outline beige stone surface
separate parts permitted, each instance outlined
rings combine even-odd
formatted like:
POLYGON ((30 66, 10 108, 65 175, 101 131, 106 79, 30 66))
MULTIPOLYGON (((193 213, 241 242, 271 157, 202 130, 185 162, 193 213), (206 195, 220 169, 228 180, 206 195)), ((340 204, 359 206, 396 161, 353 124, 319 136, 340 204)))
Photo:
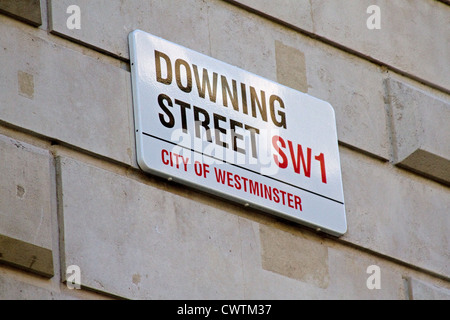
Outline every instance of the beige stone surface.
POLYGON ((113 296, 137 299, 449 299, 450 249, 449 129, 448 70, 449 7, 436 0, 378 0, 382 13, 382 30, 366 29, 368 0, 363 0, 348 8, 342 1, 273 0, 238 0, 240 5, 221 0, 178 0, 156 1, 132 0, 48 0, 42 7, 50 10, 48 34, 46 21, 38 29, 0 14, 0 240, 15 257, 0 265, 0 299, 92 299, 113 296), (300 226, 139 172, 136 167, 127 35, 138 28, 329 102, 336 112, 348 230, 339 240, 300 226), (19 268, 36 264, 35 246, 53 258, 55 276, 49 280, 19 268), (69 290, 64 283, 68 265, 80 266, 83 290, 69 290), (81 6, 81 30, 68 30, 66 8, 73 4, 81 6), (372 265, 381 267, 381 289, 369 290, 367 268, 372 265), (320 36, 321 40, 306 35, 295 28, 320 36), (252 7, 251 13, 239 6, 252 7))
POLYGON ((376 157, 386 160, 390 158, 390 144, 386 113, 384 101, 383 73, 380 68, 361 59, 352 57, 333 48, 324 46, 319 50, 311 43, 311 49, 305 52, 308 71, 308 94, 329 102, 335 108, 338 138, 341 143, 376 157))
POLYGON ((161 1, 131 0, 122 1, 112 0, 50 0, 51 14, 51 32, 62 35, 122 58, 129 59, 127 36, 133 30, 140 29, 204 53, 209 53, 209 40, 208 3, 201 0, 184 1, 180 0, 161 1), (67 28, 67 20, 69 16, 66 11, 70 5, 78 5, 82 15, 81 30, 71 30, 67 28))
POLYGON ((261 226, 260 231, 262 258, 262 268, 303 282, 309 283, 324 289, 328 287, 329 283, 328 248, 319 243, 298 237, 289 233, 272 228, 261 226))
POLYGON ((243 15, 243 11, 235 7, 220 1, 218 2, 211 2, 209 13, 209 44, 212 57, 274 81, 277 81, 277 72, 275 50, 275 41, 280 35, 280 30, 271 28, 263 23, 264 20, 257 16, 243 15))
POLYGON ((130 73, 122 69, 49 41, 46 34, 38 30, 29 34, 28 29, 22 29, 19 24, 6 17, 0 16, 0 62, 2 69, 0 80, 0 121, 79 148, 131 165, 134 160, 134 144, 130 73))
POLYGON ((344 192, 348 226, 348 231, 341 239, 424 269, 432 271, 446 277, 450 275, 449 263, 450 259, 450 229, 450 189, 442 185, 395 167, 388 163, 384 163, 361 155, 342 147, 340 150, 344 192))
POLYGON ((450 289, 443 287, 436 286, 436 285, 412 278, 409 278, 410 294, 410 299, 415 300, 450 300, 450 289))
POLYGON ((107 296, 83 290, 78 290, 70 289, 65 285, 61 283, 56 279, 48 279, 41 277, 37 277, 9 267, 0 266, 0 301, 23 300, 108 300, 112 298, 107 296))
POLYGON ((8 137, 0 135, 0 230, 0 234, 51 250, 52 246, 51 218, 52 214, 51 199, 52 195, 51 180, 53 167, 52 160, 48 151, 8 137))
POLYGON ((52 278, 54 275, 54 270, 52 250, 37 246, 30 243, 6 236, 0 234, 0 263, 5 264, 27 271, 32 272, 47 278, 52 278))
POLYGON ((240 225, 248 222, 210 206, 203 206, 193 201, 177 196, 158 188, 140 183, 95 167, 88 166, 69 158, 61 158, 59 162, 62 199, 60 199, 63 236, 63 268, 72 264, 80 266, 82 274, 82 284, 91 288, 134 299, 185 298, 243 298, 241 287, 243 274, 241 269, 242 259, 246 255, 241 250, 240 225))
POLYGON ((2 0, 0 3, 0 13, 4 14, 9 15, 15 18, 26 22, 34 26, 39 26, 42 24, 41 9, 41 0, 2 0))
POLYGON ((450 102, 429 94, 402 82, 390 78, 386 83, 389 95, 388 100, 390 106, 392 131, 394 148, 394 161, 397 165, 409 168, 446 184, 450 184, 450 102))
POLYGON ((170 187, 133 179, 66 157, 60 157, 58 161, 60 205, 62 226, 62 268, 74 264, 80 266, 82 274, 82 285, 96 290, 134 299, 280 299, 373 298, 402 299, 404 290, 401 274, 390 266, 384 267, 383 291, 368 290, 366 284, 368 264, 385 262, 356 254, 342 247, 335 248, 331 242, 323 243, 319 237, 304 235, 300 226, 286 230, 286 222, 264 224, 231 212, 222 201, 211 199, 207 201, 171 192, 170 187))
POLYGON ((278 20, 284 23, 307 30, 313 30, 313 21, 311 13, 311 0, 280 0, 276 1, 272 0, 224 0, 233 4, 242 5, 247 8, 251 9, 251 10, 278 20))
POLYGON ((367 300, 402 300, 406 298, 402 276, 403 271, 384 260, 371 255, 364 254, 360 251, 342 250, 342 248, 329 248, 330 279, 331 283, 327 293, 330 299, 340 299, 344 300, 348 299, 367 300), (374 274, 368 271, 369 266, 374 266, 379 267, 380 285, 380 289, 370 289, 366 283, 372 283, 369 277, 374 274))
POLYGON ((450 35, 450 10, 449 6, 434 0, 405 0, 395 1, 383 0, 375 2, 371 0, 364 0, 355 2, 350 5, 344 0, 293 1, 279 0, 272 1, 246 0, 226 1, 232 3, 237 2, 273 18, 320 37, 356 52, 360 55, 369 57, 402 72, 427 81, 447 90, 450 88, 450 81, 448 75, 450 71, 450 64, 448 63, 450 35), (370 5, 377 5, 380 9, 381 29, 368 29, 367 22, 374 12, 367 12, 370 5), (419 61, 433 61, 433 63, 416 63, 419 61))
POLYGON ((277 80, 279 83, 300 91, 306 93, 308 92, 308 87, 306 65, 304 53, 297 49, 286 45, 279 41, 275 41, 275 48, 277 72, 277 80))
POLYGON ((317 300, 330 299, 336 300, 355 299, 384 299, 401 300, 406 298, 402 276, 403 271, 382 259, 378 259, 370 255, 341 246, 336 246, 333 242, 323 238, 309 235, 297 227, 286 227, 283 222, 274 224, 260 224, 258 228, 259 232, 257 236, 260 240, 260 244, 246 244, 252 247, 254 264, 243 264, 246 296, 251 299, 317 300), (367 280, 369 276, 366 269, 373 264, 381 268, 381 290, 370 290, 367 286, 367 280), (256 256, 257 252, 261 252, 261 258, 256 256), (267 245, 273 249, 267 250, 267 245), (276 262, 271 266, 268 262, 272 263, 276 262))
POLYGON ((0 300, 49 300, 56 299, 59 295, 51 290, 47 288, 38 286, 19 280, 20 279, 10 277, 7 272, 0 272, 0 286, 3 290, 0 290, 0 300))

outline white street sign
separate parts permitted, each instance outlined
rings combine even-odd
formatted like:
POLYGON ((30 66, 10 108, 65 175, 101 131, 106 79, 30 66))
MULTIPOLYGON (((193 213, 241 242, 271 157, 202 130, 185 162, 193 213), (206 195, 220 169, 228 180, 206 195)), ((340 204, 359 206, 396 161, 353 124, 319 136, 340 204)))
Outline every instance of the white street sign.
POLYGON ((335 117, 333 107, 328 103, 194 51, 136 29, 129 37, 138 164, 142 170, 231 200, 337 236, 343 235, 347 229, 335 117))

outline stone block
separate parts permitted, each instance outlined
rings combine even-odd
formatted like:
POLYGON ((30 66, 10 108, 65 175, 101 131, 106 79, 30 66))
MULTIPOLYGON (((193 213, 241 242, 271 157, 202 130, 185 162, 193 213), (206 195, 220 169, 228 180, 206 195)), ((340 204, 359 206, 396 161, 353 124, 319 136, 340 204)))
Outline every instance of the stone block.
POLYGON ((10 300, 49 300, 53 298, 52 292, 46 288, 41 287, 22 281, 18 280, 17 277, 11 277, 9 272, 3 272, 0 268, 0 299, 5 301, 10 300))
POLYGON ((448 288, 436 286, 436 285, 412 278, 408 278, 407 281, 408 281, 410 298, 412 300, 450 300, 450 289, 448 288))
POLYGON ((363 56, 367 56, 402 72, 427 81, 447 90, 450 86, 450 64, 448 63, 450 34, 448 23, 450 15, 450 8, 444 4, 431 0, 408 0, 394 1, 384 0, 375 2, 371 0, 358 1, 350 6, 342 0, 320 0, 311 2, 312 16, 314 22, 313 32, 318 35, 358 52, 363 56), (367 12, 371 5, 377 5, 380 10, 380 29, 371 29, 366 26, 374 14, 374 11, 367 12))
POLYGON ((306 283, 309 283, 317 287, 325 289, 329 286, 329 281, 328 248, 320 243, 305 239, 299 236, 283 231, 261 225, 259 229, 260 233, 262 257, 262 268, 306 283))
POLYGON ((7 264, 20 269, 33 272, 42 276, 50 278, 53 277, 54 273, 52 250, 40 247, 29 243, 5 236, 0 235, 0 263, 7 264))
POLYGON ((40 0, 2 0, 0 3, 0 12, 30 24, 34 26, 40 26, 42 23, 40 0))
POLYGON ((284 45, 281 41, 276 41, 275 46, 277 69, 277 81, 282 84, 302 92, 307 93, 308 89, 307 75, 305 57, 304 53, 297 49, 289 46, 284 45))
POLYGON ((340 151, 346 211, 348 226, 348 232, 340 239, 407 263, 448 277, 450 273, 449 263, 450 257, 448 249, 450 245, 450 188, 394 167, 390 164, 369 158, 342 147, 340 151))
POLYGON ((431 178, 446 184, 450 184, 450 145, 449 141, 450 133, 450 101, 446 101, 426 93, 402 82, 392 79, 388 79, 386 83, 389 94, 388 100, 390 104, 391 120, 392 131, 394 147, 394 162, 398 165, 423 174, 431 178))
POLYGON ((271 28, 271 26, 266 24, 264 19, 254 15, 248 15, 245 11, 220 1, 211 1, 212 8, 209 12, 210 40, 209 44, 212 57, 243 69, 273 81, 277 81, 277 71, 275 49, 275 41, 280 35, 280 30, 271 28))
POLYGON ((364 254, 360 251, 354 251, 341 248, 331 247, 328 251, 329 255, 330 275, 330 285, 327 295, 330 299, 351 300, 402 300, 406 299, 401 269, 383 259, 378 258, 372 255, 364 254), (377 271, 373 271, 373 267, 377 268, 377 271), (379 287, 372 286, 376 283, 379 287))
POLYGON ((313 22, 311 12, 311 0, 279 0, 275 1, 271 0, 225 0, 225 1, 248 9, 256 12, 261 15, 267 16, 271 18, 290 25, 296 27, 307 30, 313 30, 313 22))
POLYGON ((39 32, 31 34, 17 27, 16 23, 0 15, 0 36, 2 40, 0 47, 0 65, 2 65, 2 76, 0 80, 0 121, 85 150, 127 164, 132 164, 134 160, 134 130, 131 100, 131 86, 130 73, 124 70, 49 41, 45 38, 39 36, 39 32))
POLYGON ((102 0, 98 1, 84 0, 51 0, 50 4, 51 12, 51 31, 55 33, 117 56, 129 60, 128 44, 127 39, 129 33, 137 29, 143 30, 203 53, 209 53, 209 31, 207 13, 210 6, 202 0, 186 1, 178 0, 158 1, 136 0, 102 0), (80 8, 81 16, 81 29, 70 30, 67 26, 67 19, 71 16, 65 12, 70 5, 76 5, 80 8))
POLYGON ((21 300, 19 301, 38 300, 42 301, 47 300, 108 300, 112 298, 100 295, 86 290, 72 290, 61 285, 61 283, 56 279, 47 279, 26 274, 8 267, 4 267, 0 266, 0 300, 21 300))
POLYGON ((390 159, 390 150, 389 131, 384 98, 383 73, 377 66, 326 45, 311 44, 309 50, 305 50, 307 65, 308 93, 323 100, 327 101, 334 107, 336 115, 338 138, 341 143, 352 148, 385 160, 390 159))
POLYGON ((260 238, 260 243, 250 243, 249 246, 253 247, 253 252, 260 252, 261 257, 252 256, 253 264, 244 264, 244 288, 247 299, 320 300, 329 299, 338 300, 355 299, 359 300, 370 299, 398 300, 406 298, 401 271, 391 264, 382 259, 377 259, 370 255, 356 251, 344 246, 336 246, 333 242, 317 237, 308 236, 299 229, 284 226, 280 223, 271 225, 259 224, 257 238, 260 238), (380 289, 368 289, 367 282, 371 274, 367 273, 367 268, 373 265, 380 266, 380 289))
POLYGON ((446 90, 450 87, 450 81, 448 75, 450 71, 450 64, 448 63, 450 34, 448 24, 450 13, 449 7, 437 1, 408 0, 396 1, 382 0, 375 3, 371 0, 365 0, 356 2, 350 6, 342 0, 296 1, 277 0, 273 1, 245 0, 226 0, 224 1, 246 7, 261 15, 324 39, 325 42, 334 43, 339 47, 343 46, 359 55, 389 66, 394 69, 434 84, 446 90), (371 5, 377 5, 380 10, 380 29, 372 29, 367 26, 372 20, 374 11, 367 11, 371 5), (433 61, 433 63, 417 63, 417 61, 433 61))
POLYGON ((304 237, 299 226, 297 231, 285 231, 284 223, 265 225, 233 213, 223 205, 214 201, 200 201, 172 193, 167 187, 139 181, 62 156, 58 161, 59 201, 62 226, 62 270, 69 265, 78 265, 81 270, 82 285, 95 290, 133 299, 270 299, 383 298, 403 298, 403 281, 400 273, 388 266, 367 256, 360 257, 349 249, 329 247, 329 243, 324 244, 316 237, 304 237), (367 276, 366 267, 374 263, 381 263, 384 280, 382 290, 369 290, 366 285, 367 276))
POLYGON ((132 299, 180 299, 189 298, 196 299, 205 298, 236 299, 243 298, 242 285, 242 261, 247 254, 241 250, 242 239, 248 239, 247 235, 241 236, 240 226, 248 224, 248 221, 209 205, 203 205, 193 200, 178 196, 156 186, 149 185, 65 157, 59 159, 58 164, 60 217, 63 240, 61 244, 62 254, 62 270, 71 265, 78 265, 81 270, 82 285, 97 290, 132 299))
POLYGON ((22 142, 4 136, 0 136, 0 238, 0 261, 33 272, 49 277, 53 276, 52 239, 52 213, 51 198, 52 194, 51 179, 52 162, 49 152, 22 142))

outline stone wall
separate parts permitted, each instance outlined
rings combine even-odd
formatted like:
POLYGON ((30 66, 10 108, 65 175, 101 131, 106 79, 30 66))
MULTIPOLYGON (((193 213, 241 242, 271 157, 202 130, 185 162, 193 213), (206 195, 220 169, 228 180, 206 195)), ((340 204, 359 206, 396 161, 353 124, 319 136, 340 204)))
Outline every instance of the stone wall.
POLYGON ((257 0, 92 0, 4 1, 0 5, 0 299, 450 299, 450 32, 450 7, 448 1, 424 0, 363 0, 359 1, 257 0), (136 163, 129 57, 127 35, 137 28, 332 103, 336 113, 348 231, 339 239, 141 172, 136 163), (367 29, 367 8, 375 3, 381 10, 381 29, 367 29), (71 290, 66 284, 68 266, 81 267, 81 290, 71 290), (381 289, 368 289, 368 266, 380 266, 381 289), (69 29, 70 5, 78 5, 81 15, 81 29, 69 29))

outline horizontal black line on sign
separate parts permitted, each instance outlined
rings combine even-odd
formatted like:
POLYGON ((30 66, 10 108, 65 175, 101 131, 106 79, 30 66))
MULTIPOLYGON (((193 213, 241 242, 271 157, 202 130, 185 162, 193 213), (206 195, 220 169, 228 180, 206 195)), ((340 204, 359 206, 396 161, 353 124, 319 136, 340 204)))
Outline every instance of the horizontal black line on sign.
POLYGON ((226 161, 204 153, 178 144, 171 141, 166 140, 162 138, 154 136, 150 134, 143 132, 143 135, 171 144, 175 146, 178 146, 195 153, 200 154, 203 156, 206 156, 210 158, 230 165, 247 171, 267 178, 295 188, 315 195, 326 199, 340 204, 345 204, 342 202, 337 200, 323 195, 303 188, 294 185, 283 181, 270 176, 264 175, 258 172, 252 170, 226 161))

